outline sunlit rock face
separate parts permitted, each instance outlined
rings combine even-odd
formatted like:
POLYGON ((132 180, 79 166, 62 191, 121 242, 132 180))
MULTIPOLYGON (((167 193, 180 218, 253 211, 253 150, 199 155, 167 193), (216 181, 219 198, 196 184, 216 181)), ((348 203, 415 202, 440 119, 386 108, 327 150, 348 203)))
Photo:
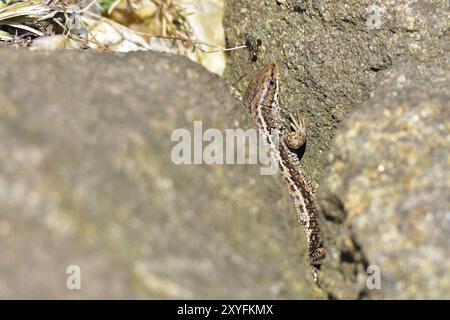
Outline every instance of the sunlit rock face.
POLYGON ((319 184, 323 234, 329 253, 322 271, 322 287, 330 298, 415 298, 448 297, 448 211, 448 109, 448 1, 436 1, 431 5, 425 1, 407 0, 373 1, 339 0, 294 1, 242 1, 228 0, 225 5, 224 25, 228 47, 238 46, 248 37, 261 42, 256 61, 254 53, 244 50, 230 52, 225 77, 243 93, 252 74, 268 61, 277 60, 281 74, 281 107, 286 116, 292 110, 300 112, 306 120, 308 135, 306 151, 302 162, 309 176, 319 184), (373 271, 366 272, 371 264, 379 266, 381 273, 381 289, 370 289, 367 282, 373 271))
POLYGON ((372 99, 349 115, 343 128, 338 132, 330 157, 330 170, 324 182, 328 189, 323 193, 325 213, 329 219, 327 226, 330 234, 334 234, 336 238, 329 243, 333 253, 324 271, 324 281, 328 283, 327 288, 338 297, 347 297, 355 294, 355 287, 335 285, 338 279, 355 279, 361 291, 373 298, 406 299, 418 298, 431 299, 448 298, 450 290, 450 201, 448 195, 450 191, 450 129, 448 125, 450 118, 450 78, 446 70, 433 65, 407 62, 400 64, 386 73, 372 99), (352 272, 358 271, 360 275, 366 272, 369 266, 378 268, 381 273, 380 288, 367 287, 367 277, 353 278, 352 272), (340 206, 327 206, 327 199, 338 197, 340 206), (342 220, 333 219, 341 211, 342 220), (334 277, 327 277, 327 268, 334 277), (336 270, 346 270, 338 276, 336 270), (360 268, 349 269, 352 264, 360 268))
POLYGON ((1 50, 0 55, 0 241, 0 297, 5 298, 304 298, 322 297, 314 289, 305 251, 306 243, 303 232, 297 225, 292 203, 279 176, 261 176, 258 165, 176 165, 171 159, 171 152, 176 143, 170 139, 173 131, 180 128, 192 131, 194 121, 201 121, 204 129, 251 128, 251 120, 242 106, 232 95, 230 87, 219 77, 183 57, 145 52, 126 54, 102 54, 84 51, 40 52, 1 50), (77 265, 81 274, 81 291, 76 286, 77 265))

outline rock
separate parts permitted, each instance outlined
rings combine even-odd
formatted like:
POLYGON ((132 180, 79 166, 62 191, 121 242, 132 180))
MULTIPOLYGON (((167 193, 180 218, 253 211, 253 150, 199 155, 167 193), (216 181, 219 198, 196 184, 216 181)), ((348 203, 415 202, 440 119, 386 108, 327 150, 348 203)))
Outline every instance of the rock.
POLYGON ((5 298, 309 298, 324 296, 314 289, 305 251, 305 236, 297 225, 292 203, 279 176, 261 176, 257 165, 174 165, 170 156, 175 143, 170 138, 174 128, 192 129, 194 120, 202 120, 204 128, 251 128, 251 120, 223 80, 183 57, 145 52, 115 55, 81 51, 39 52, 4 50, 0 51, 0 213, 0 297, 5 298), (71 265, 80 266, 82 290, 68 290, 66 269, 71 265))
POLYGON ((322 287, 329 298, 424 298, 448 296, 448 281, 438 278, 448 274, 448 189, 448 72, 448 49, 450 45, 448 31, 448 1, 435 1, 432 6, 422 1, 412 0, 373 1, 335 0, 240 1, 226 0, 224 23, 229 48, 240 45, 249 37, 262 43, 260 50, 251 52, 244 50, 232 51, 225 75, 240 91, 244 90, 251 75, 265 63, 277 59, 282 71, 281 102, 283 111, 299 110, 307 120, 308 144, 302 161, 309 176, 319 184, 323 234, 329 253, 322 271, 322 287), (382 290, 369 290, 366 285, 371 264, 378 265, 382 273, 382 290), (432 275, 432 281, 426 282, 427 268, 432 275), (251 62, 257 52, 258 63, 251 62))
POLYGON ((303 162, 308 173, 316 182, 320 182, 326 167, 328 151, 333 139, 335 130, 339 128, 347 113, 368 100, 378 85, 380 71, 388 69, 398 62, 407 58, 444 67, 448 65, 448 12, 448 1, 435 1, 430 5, 423 1, 415 0, 370 1, 350 0, 287 0, 283 5, 273 1, 250 0, 246 1, 226 0, 224 23, 228 48, 244 44, 247 34, 262 41, 263 50, 260 54, 258 63, 252 63, 249 53, 245 50, 231 51, 225 77, 241 91, 245 89, 251 75, 265 63, 277 58, 282 74, 281 102, 283 110, 298 109, 307 120, 308 134, 308 145, 303 162))
POLYGON ((323 267, 323 283, 325 290, 334 298, 354 298, 363 297, 397 299, 450 299, 450 172, 450 78, 448 70, 428 64, 420 64, 409 61, 398 65, 385 73, 384 78, 372 99, 350 114, 343 127, 336 136, 330 159, 331 168, 323 183, 328 187, 322 194, 323 210, 326 218, 327 246, 331 254, 323 267), (366 285, 367 276, 366 271, 369 265, 378 267, 381 272, 381 290, 370 290, 366 285), (328 218, 340 215, 332 212, 340 212, 341 220, 328 218))

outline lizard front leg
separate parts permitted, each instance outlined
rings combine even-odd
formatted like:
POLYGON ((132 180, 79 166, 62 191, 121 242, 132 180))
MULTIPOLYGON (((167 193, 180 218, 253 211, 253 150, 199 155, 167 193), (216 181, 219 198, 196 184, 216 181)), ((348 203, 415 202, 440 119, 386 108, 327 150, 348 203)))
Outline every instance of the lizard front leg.
POLYGON ((304 119, 301 117, 299 112, 295 112, 290 114, 290 132, 286 133, 283 138, 287 146, 292 150, 299 150, 306 142, 306 127, 304 119))
MULTIPOLYGON (((289 132, 284 133, 282 137, 284 142, 288 148, 292 151, 296 153, 298 160, 301 160, 301 156, 297 153, 306 143, 307 136, 306 129, 306 124, 304 119, 298 111, 296 112, 290 113, 289 117, 290 119, 289 132)), ((309 179, 307 175, 302 175, 305 182, 313 194, 316 194, 318 185, 309 179)))

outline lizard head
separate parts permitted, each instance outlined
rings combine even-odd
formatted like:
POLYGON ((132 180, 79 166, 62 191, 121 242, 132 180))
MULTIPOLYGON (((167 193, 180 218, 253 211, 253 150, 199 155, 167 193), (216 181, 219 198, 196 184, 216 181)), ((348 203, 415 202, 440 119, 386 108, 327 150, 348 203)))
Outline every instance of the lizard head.
POLYGON ((278 98, 279 86, 280 75, 278 66, 276 62, 271 62, 263 67, 251 80, 244 95, 243 99, 244 105, 248 108, 250 112, 255 111, 251 109, 257 106, 262 106, 271 107, 278 98))

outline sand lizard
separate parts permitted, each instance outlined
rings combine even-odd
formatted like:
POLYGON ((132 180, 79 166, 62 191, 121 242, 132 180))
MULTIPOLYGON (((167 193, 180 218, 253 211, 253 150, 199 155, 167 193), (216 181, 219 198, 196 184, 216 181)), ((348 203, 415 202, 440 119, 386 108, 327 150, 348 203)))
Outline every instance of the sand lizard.
POLYGON ((318 284, 318 274, 322 260, 326 254, 321 240, 315 192, 312 184, 305 173, 300 163, 300 159, 296 152, 306 143, 306 128, 305 123, 298 113, 291 114, 290 131, 283 130, 279 101, 280 89, 280 73, 276 61, 268 64, 252 78, 244 95, 243 102, 250 113, 257 127, 265 140, 268 151, 274 159, 278 162, 280 170, 288 186, 289 192, 293 199, 298 217, 298 222, 305 228, 308 244, 308 252, 314 280, 318 284), (277 130, 280 134, 280 140, 274 141, 273 134, 277 130))

